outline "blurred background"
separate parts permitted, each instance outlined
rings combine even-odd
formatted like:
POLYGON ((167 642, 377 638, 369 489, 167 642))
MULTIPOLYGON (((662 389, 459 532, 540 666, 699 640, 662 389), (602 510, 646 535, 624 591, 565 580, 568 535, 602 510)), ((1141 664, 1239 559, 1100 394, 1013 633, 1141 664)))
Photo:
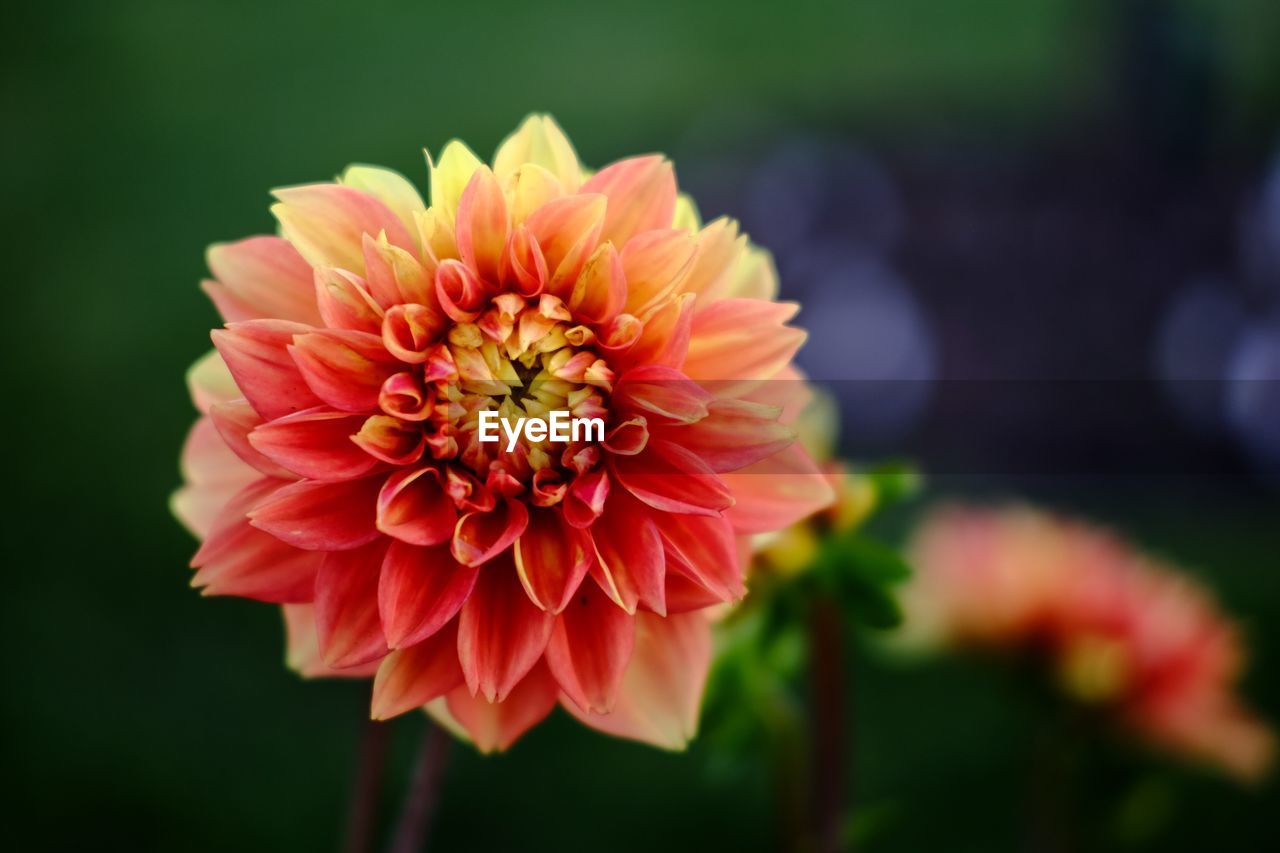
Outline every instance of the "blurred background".
MULTIPOLYGON (((9 648, 3 692, 6 840, 12 850, 329 850, 340 832, 368 686, 302 682, 284 669, 278 610, 238 600, 203 600, 187 586, 192 541, 166 511, 180 444, 193 415, 181 377, 217 319, 198 288, 207 243, 270 230, 269 187, 330 178, 351 161, 387 164, 426 186, 421 150, 460 136, 484 156, 531 110, 552 111, 590 165, 649 150, 666 151, 707 218, 729 212, 778 257, 785 297, 801 300, 811 337, 801 363, 841 398, 845 452, 855 458, 914 457, 930 476, 929 501, 950 494, 1026 497, 1103 520, 1203 578, 1246 626, 1255 659, 1245 692, 1266 717, 1280 713, 1280 131, 1280 7, 1270 0, 902 0, 764 6, 739 2, 574 4, 117 1, 48 4, 11 11, 0 96, 8 129, 0 138, 10 168, 2 229, 17 265, 16 316, 4 340, 9 494, 0 621, 9 648)), ((768 762, 719 762, 707 741, 678 756, 604 738, 560 718, 535 730, 502 759, 456 749, 435 831, 436 849, 768 850, 777 845, 768 762)), ((866 850, 1021 850, 1028 756, 1036 739, 1037 712, 992 671, 961 663, 897 670, 858 644, 852 786, 878 826, 866 850)), ((1280 804, 1277 782, 1251 792, 1171 765, 1151 765, 1135 784, 1092 792, 1115 849, 1259 850, 1280 804)), ((385 816, 395 813, 420 721, 397 721, 385 816)), ((882 535, 902 539, 920 505, 881 518, 882 535)))

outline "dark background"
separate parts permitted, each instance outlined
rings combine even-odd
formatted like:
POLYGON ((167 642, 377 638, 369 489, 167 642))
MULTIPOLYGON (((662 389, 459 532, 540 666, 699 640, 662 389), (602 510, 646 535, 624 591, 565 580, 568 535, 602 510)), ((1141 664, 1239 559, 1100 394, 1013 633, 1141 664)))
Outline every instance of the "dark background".
MULTIPOLYGON (((4 362, 7 491, 0 621, 7 648, 3 694, 4 846, 14 850, 327 850, 337 846, 367 686, 302 682, 285 670, 277 610, 243 601, 203 600, 187 587, 191 540, 166 511, 180 442, 193 417, 181 374, 206 349, 215 314, 197 289, 207 243, 270 230, 267 189, 332 176, 352 160, 387 165, 426 185, 421 150, 461 136, 483 157, 530 110, 554 112, 589 165, 648 150, 668 151, 707 216, 729 211, 777 253, 786 295, 806 302, 806 367, 843 397, 847 451, 860 456, 911 455, 935 472, 930 495, 1029 496, 1104 520, 1204 577, 1247 626, 1256 660, 1246 691, 1267 716, 1280 719, 1280 567, 1277 562, 1280 336, 1280 176, 1272 157, 1280 116, 1280 8, 1268 0, 901 0, 767 6, 742 2, 571 4, 135 2, 45 4, 6 11, 1 144, 8 170, 3 232, 12 264, 4 362)), ((776 839, 767 763, 719 760, 705 741, 679 756, 611 740, 556 717, 499 759, 456 749, 435 835, 437 850, 769 850, 776 839)), ((896 668, 859 643, 853 765, 857 800, 879 825, 867 850, 1020 850, 1026 822, 1027 775, 1042 717, 1014 685, 975 665, 896 668)), ((1165 764, 1101 769, 1090 792, 1098 824, 1119 849, 1259 850, 1274 825, 1277 783, 1251 793, 1165 764)), ((389 815, 422 722, 414 716, 396 723, 389 815)), ((902 536, 919 505, 882 521, 885 535, 902 536)))

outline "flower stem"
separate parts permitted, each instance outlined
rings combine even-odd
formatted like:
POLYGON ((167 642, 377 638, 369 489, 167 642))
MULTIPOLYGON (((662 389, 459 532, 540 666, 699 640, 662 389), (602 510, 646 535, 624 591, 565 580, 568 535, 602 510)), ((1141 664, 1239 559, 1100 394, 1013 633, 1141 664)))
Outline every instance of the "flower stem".
POLYGON ((443 775, 452 742, 450 737, 434 723, 428 719, 415 763, 413 773, 395 836, 389 849, 391 853, 420 853, 424 849, 440 794, 443 775))
POLYGON ((823 595, 812 599, 809 630, 812 700, 813 839, 818 853, 835 853, 849 849, 842 839, 842 830, 850 808, 847 799, 848 791, 845 767, 849 749, 847 722, 849 713, 846 704, 846 680, 843 649, 844 636, 842 615, 837 603, 823 595))
POLYGON ((389 740, 389 727, 381 722, 368 719, 366 710, 359 743, 356 770, 349 802, 345 838, 342 849, 347 853, 368 853, 372 848, 372 838, 375 827, 389 740))

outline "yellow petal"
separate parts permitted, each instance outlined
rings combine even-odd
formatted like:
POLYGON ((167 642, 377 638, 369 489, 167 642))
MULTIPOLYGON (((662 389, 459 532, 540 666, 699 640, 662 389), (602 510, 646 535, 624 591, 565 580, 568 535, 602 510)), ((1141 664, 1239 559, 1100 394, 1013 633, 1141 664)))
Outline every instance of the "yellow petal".
POLYGON ((414 213, 425 209, 425 205, 418 191, 410 181, 395 171, 379 167, 356 164, 349 166, 339 179, 340 183, 363 191, 376 197, 389 207, 406 226, 411 234, 415 232, 414 213))
POLYGON ((437 164, 429 162, 431 169, 430 193, 432 206, 452 229, 455 222, 458 204, 462 194, 476 169, 482 164, 479 159, 462 141, 454 140, 445 145, 437 164))
POLYGON ((501 180, 513 174, 525 164, 534 164, 543 168, 556 177, 566 191, 571 193, 577 190, 581 180, 582 170, 575 150, 562 130, 550 116, 545 114, 530 114, 518 129, 499 146, 494 158, 494 172, 501 180))

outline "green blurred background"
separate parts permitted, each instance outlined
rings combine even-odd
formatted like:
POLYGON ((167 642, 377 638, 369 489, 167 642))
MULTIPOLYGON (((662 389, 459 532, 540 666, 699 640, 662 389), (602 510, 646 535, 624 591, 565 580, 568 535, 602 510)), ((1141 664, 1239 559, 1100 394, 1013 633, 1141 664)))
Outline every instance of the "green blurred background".
MULTIPOLYGON (((1111 165, 1147 159, 1140 141, 1185 107, 1178 94, 1212 91, 1211 117, 1197 124, 1191 166, 1178 150, 1159 180, 1181 185, 1209 171, 1232 198, 1261 175, 1280 119, 1280 10, 1271 0, 1147 3, 996 0, 751 4, 742 2, 540 3, 118 2, 48 4, 10 11, 2 93, 6 130, 0 137, 10 168, 3 235, 17 266, 16 315, 5 338, 9 474, 0 619, 9 649, 3 695, 5 846, 12 850, 329 850, 337 846, 368 686, 301 682, 284 668, 277 609, 238 600, 203 600, 187 586, 192 541, 166 511, 181 440, 193 417, 181 374, 206 349, 215 314, 197 288, 207 243, 272 229, 265 192, 273 186, 329 178, 352 160, 393 166, 425 185, 422 151, 457 135, 485 154, 530 110, 552 111, 591 165, 646 150, 717 152, 734 159, 758 143, 751 124, 716 117, 767 114, 772 128, 864 144, 897 169, 912 201, 930 198, 931 163, 1036 164, 1052 172, 1058 150, 1096 152, 1111 165), (1124 49, 1123 6, 1175 20, 1187 75, 1127 88, 1116 58, 1124 49)), ((767 762, 719 761, 703 743, 671 756, 596 735, 558 716, 498 759, 456 749, 435 831, 436 850, 771 850, 777 845, 767 762)), ((867 850, 1023 850, 1025 778, 1038 715, 992 672, 951 663, 914 671, 887 666, 859 643, 853 769, 857 798, 881 825, 867 850)), ((1280 575, 1276 492, 1250 482, 1209 489, 1144 486, 1045 488, 1040 497, 1107 520, 1208 577, 1257 642, 1249 695, 1271 719, 1280 718, 1280 575)), ((1167 850, 1258 850, 1273 830, 1277 785, 1255 792, 1158 764, 1137 788, 1097 792, 1123 846, 1167 850)), ((397 721, 385 816, 392 814, 422 722, 397 721)), ((885 523, 889 536, 903 532, 914 509, 885 523)), ((984 491, 1008 494, 1014 486, 983 481, 984 491)))

